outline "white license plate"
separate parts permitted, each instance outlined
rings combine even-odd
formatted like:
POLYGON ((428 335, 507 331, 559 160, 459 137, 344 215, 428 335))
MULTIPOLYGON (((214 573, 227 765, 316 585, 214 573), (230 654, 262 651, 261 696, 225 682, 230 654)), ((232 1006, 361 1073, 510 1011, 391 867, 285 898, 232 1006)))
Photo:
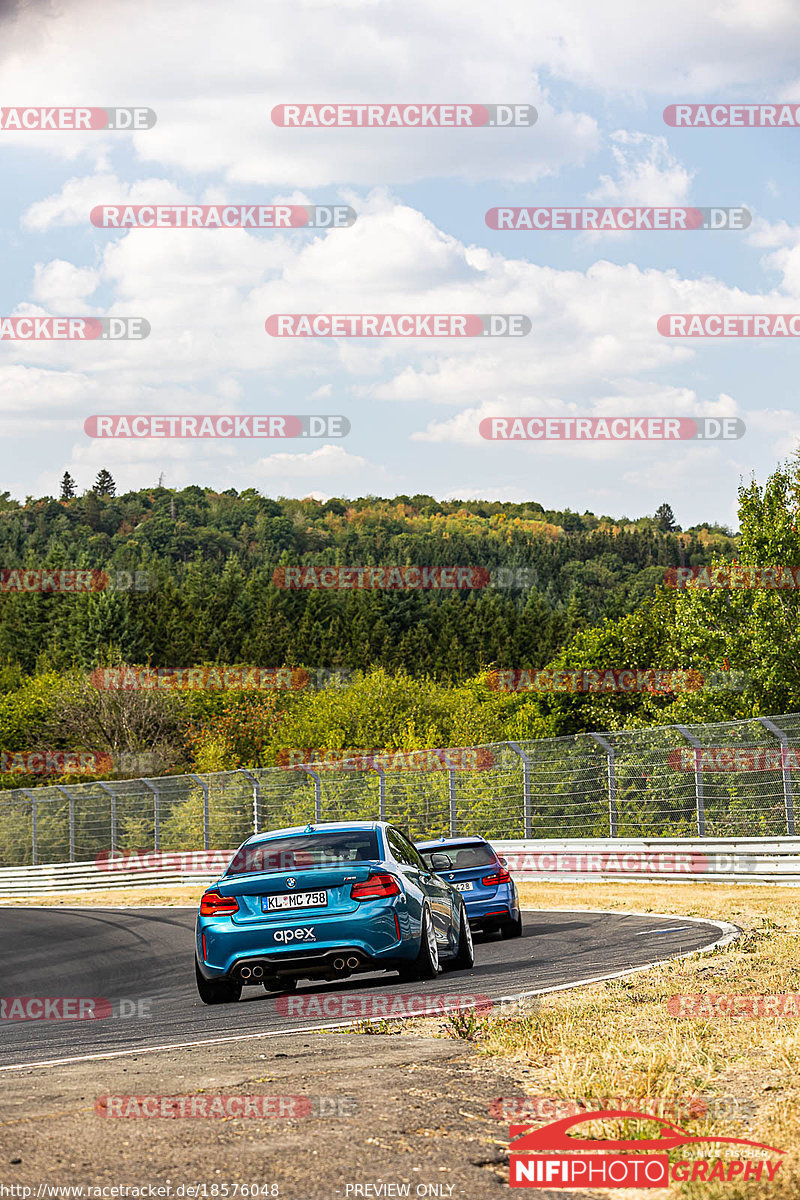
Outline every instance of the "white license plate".
POLYGON ((283 910, 297 908, 320 907, 327 906, 327 893, 324 889, 319 891, 272 895, 268 897, 262 897, 262 911, 268 911, 283 910))
POLYGON ((461 892, 465 892, 473 890, 473 884, 470 882, 463 882, 461 883, 455 883, 452 885, 457 891, 461 892))

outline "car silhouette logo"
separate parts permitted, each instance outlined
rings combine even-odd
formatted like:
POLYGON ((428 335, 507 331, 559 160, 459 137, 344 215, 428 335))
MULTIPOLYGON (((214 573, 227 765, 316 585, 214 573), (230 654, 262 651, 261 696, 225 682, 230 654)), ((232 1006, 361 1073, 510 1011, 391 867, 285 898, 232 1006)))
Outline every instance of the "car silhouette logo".
POLYGON ((286 881, 288 887, 292 888, 296 886, 296 879, 293 877, 288 877, 286 881))
POLYGON ((694 1136, 673 1123, 654 1116, 638 1112, 607 1109, 571 1117, 534 1129, 525 1125, 510 1125, 511 1153, 532 1152, 610 1150, 619 1152, 625 1150, 667 1150, 688 1144, 719 1143, 756 1147, 782 1156, 786 1151, 759 1143, 739 1138, 711 1136, 701 1137, 694 1136), (606 1119, 627 1119, 636 1118, 662 1126, 658 1137, 649 1139, 583 1139, 568 1136, 571 1126, 606 1119))

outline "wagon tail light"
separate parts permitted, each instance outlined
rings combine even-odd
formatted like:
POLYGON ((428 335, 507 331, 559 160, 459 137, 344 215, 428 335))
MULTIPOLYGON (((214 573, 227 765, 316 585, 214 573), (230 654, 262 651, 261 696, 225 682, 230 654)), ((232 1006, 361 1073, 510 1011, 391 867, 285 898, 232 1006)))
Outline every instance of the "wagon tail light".
POLYGON ((395 895, 399 895, 401 890, 397 880, 393 875, 386 873, 373 873, 365 880, 355 883, 351 889, 351 898, 357 900, 363 900, 389 897, 395 895))
POLYGON ((208 891, 202 896, 200 904, 200 916, 214 916, 233 915, 239 911, 238 901, 233 897, 223 897, 218 891, 208 891))
POLYGON ((501 884, 509 882, 511 877, 508 869, 500 869, 497 873, 483 877, 481 881, 484 886, 497 886, 501 884))

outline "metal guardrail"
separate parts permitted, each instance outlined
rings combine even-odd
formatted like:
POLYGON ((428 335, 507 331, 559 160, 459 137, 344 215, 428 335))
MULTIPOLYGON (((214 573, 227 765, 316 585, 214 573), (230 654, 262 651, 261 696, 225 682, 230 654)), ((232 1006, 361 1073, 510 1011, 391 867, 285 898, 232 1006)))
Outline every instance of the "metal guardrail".
MULTIPOLYGON (((516 880, 660 882, 762 883, 800 886, 800 838, 768 838, 762 839, 600 839, 493 840, 494 849, 505 858, 516 880)), ((234 850, 165 855, 159 864, 137 855, 110 861, 58 864, 0 869, 0 898, 108 891, 141 886, 166 888, 194 885, 199 889, 217 879, 225 869, 234 850)))
POLYGON ((0 867, 90 861, 99 853, 124 849, 176 850, 240 844, 253 831, 325 820, 389 819, 415 838, 474 833, 505 840, 561 838, 730 838, 795 836, 793 779, 800 766, 800 713, 713 724, 669 726, 490 744, 478 747, 409 752, 402 762, 394 752, 334 765, 312 760, 295 766, 102 781, 0 791, 0 867))

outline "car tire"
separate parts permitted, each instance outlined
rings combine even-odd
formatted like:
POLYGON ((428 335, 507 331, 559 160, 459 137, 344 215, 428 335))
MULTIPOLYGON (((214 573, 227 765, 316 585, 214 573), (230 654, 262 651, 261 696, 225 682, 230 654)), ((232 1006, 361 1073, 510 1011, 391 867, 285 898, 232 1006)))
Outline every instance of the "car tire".
POLYGON ((462 903, 459 924, 459 936, 457 952, 454 958, 446 964, 446 970, 467 970, 472 969, 474 962, 474 949, 471 932, 465 906, 462 903))
POLYGON ((241 998, 242 985, 225 980, 208 980, 204 978, 196 961, 196 979, 198 993, 202 1002, 207 1005, 213 1005, 236 1002, 241 998))
POLYGON ((501 936, 505 939, 517 938, 522 936, 523 927, 521 913, 516 920, 512 920, 502 923, 500 927, 501 936))
POLYGON ((429 909, 425 907, 422 914, 420 940, 420 948, 417 958, 406 968, 401 969, 401 977, 408 980, 421 980, 437 978, 439 968, 439 957, 433 924, 429 909))
POLYGON ((263 980, 263 988, 268 992, 285 993, 294 992, 299 982, 295 979, 277 979, 273 980, 263 980))

